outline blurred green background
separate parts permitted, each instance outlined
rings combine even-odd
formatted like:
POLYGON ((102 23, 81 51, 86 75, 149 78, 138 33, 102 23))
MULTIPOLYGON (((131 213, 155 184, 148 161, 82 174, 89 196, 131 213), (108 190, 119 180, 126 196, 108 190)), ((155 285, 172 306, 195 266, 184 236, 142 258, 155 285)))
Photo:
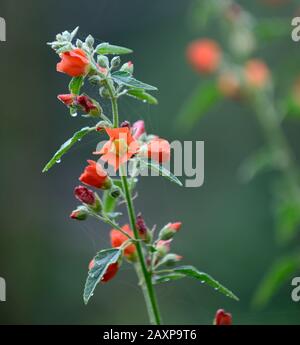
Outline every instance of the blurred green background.
MULTIPOLYGON (((185 49, 188 42, 198 36, 190 29, 188 11, 191 1, 173 0, 140 1, 136 0, 44 1, 31 0, 25 1, 1 0, 0 15, 7 21, 7 43, 0 42, 1 62, 1 182, 0 275, 7 281, 7 303, 0 303, 0 324, 136 324, 148 323, 142 295, 130 265, 125 265, 113 281, 98 288, 92 301, 87 307, 83 305, 82 294, 88 263, 98 249, 109 246, 108 227, 93 221, 76 223, 67 217, 76 204, 72 194, 77 178, 98 141, 96 136, 90 137, 77 146, 49 173, 42 175, 42 167, 60 145, 75 131, 86 123, 85 119, 71 118, 65 108, 55 99, 57 94, 66 92, 68 77, 54 72, 58 57, 46 44, 59 32, 80 25, 80 36, 84 37, 89 33, 99 40, 127 46, 134 50, 135 75, 139 79, 159 87, 159 106, 150 106, 127 100, 121 104, 121 118, 130 120, 145 119, 149 133, 156 133, 170 140, 205 140, 205 184, 200 188, 180 188, 161 178, 143 178, 140 184, 136 210, 142 212, 148 225, 156 224, 160 226, 170 221, 182 221, 184 225, 173 244, 174 251, 184 256, 184 263, 193 265, 217 278, 240 297, 240 303, 230 300, 196 281, 184 280, 157 287, 163 319, 168 324, 211 324, 216 309, 221 307, 231 312, 235 324, 300 324, 300 305, 291 301, 291 287, 289 283, 274 297, 268 307, 261 311, 251 309, 250 302, 256 287, 275 258, 286 250, 276 245, 271 210, 270 184, 275 174, 261 175, 249 184, 240 184, 237 171, 243 159, 261 145, 263 140, 255 119, 251 112, 238 104, 226 103, 216 107, 189 133, 182 134, 175 126, 176 117, 183 102, 201 78, 192 71, 185 61, 185 49)), ((268 45, 259 55, 265 59, 275 71, 281 92, 299 64, 300 46, 287 37, 279 42, 268 45)), ((269 7, 257 1, 240 1, 258 17, 294 16, 295 6, 269 7)), ((286 125, 285 129, 292 146, 299 158, 299 123, 295 120, 286 125)), ((213 26, 202 33, 214 36, 213 26)))

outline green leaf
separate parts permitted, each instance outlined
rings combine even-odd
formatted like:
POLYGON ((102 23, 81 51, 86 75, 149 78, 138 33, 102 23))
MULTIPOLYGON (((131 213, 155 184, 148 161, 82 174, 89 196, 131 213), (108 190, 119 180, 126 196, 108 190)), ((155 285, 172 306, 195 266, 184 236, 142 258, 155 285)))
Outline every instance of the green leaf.
POLYGON ((147 103, 156 105, 158 103, 157 99, 148 93, 143 90, 139 89, 129 89, 126 94, 129 96, 147 103))
POLYGON ((89 270, 87 279, 85 285, 84 292, 83 296, 85 304, 87 304, 89 300, 93 295, 95 289, 97 285, 100 281, 110 265, 117 262, 122 255, 122 251, 118 249, 106 249, 100 251, 94 258, 95 266, 90 270, 89 270))
POLYGON ((116 83, 125 85, 131 87, 135 89, 153 90, 157 90, 157 88, 148 84, 144 83, 133 78, 131 74, 125 71, 117 71, 112 73, 112 78, 116 83))
POLYGON ((269 271, 265 276, 255 294, 252 302, 253 306, 257 308, 261 308, 268 304, 272 297, 287 280, 293 277, 293 274, 299 270, 300 270, 300 255, 293 255, 280 258, 277 262, 275 262, 269 271))
POLYGON ((191 277, 201 281, 202 283, 206 283, 217 291, 229 297, 238 301, 238 297, 232 292, 217 281, 209 275, 203 272, 198 271, 195 267, 191 266, 180 266, 182 267, 177 267, 171 270, 166 274, 157 275, 153 277, 153 283, 161 283, 179 279, 186 277, 191 277))
POLYGON ((117 198, 112 197, 110 194, 110 190, 106 190, 103 194, 103 212, 107 214, 110 213, 114 212, 117 202, 117 198))
POLYGON ((79 95, 80 94, 81 86, 82 88, 84 78, 81 76, 77 77, 73 77, 70 82, 69 84, 69 88, 70 92, 71 93, 75 95, 79 95))
POLYGON ((113 45, 112 45, 107 42, 106 42, 99 44, 96 48, 96 52, 99 54, 107 55, 108 54, 115 55, 128 54, 133 52, 131 49, 124 47, 113 45))
POLYGON ((199 121, 201 117, 205 115, 214 105, 222 99, 222 96, 217 86, 215 81, 210 81, 205 83, 205 85, 201 84, 192 94, 187 100, 184 104, 179 114, 177 122, 177 126, 182 130, 188 131, 199 121))
POLYGON ((59 163, 62 157, 76 142, 80 140, 86 135, 90 132, 94 130, 94 128, 86 127, 85 127, 73 134, 73 137, 67 140, 58 150, 51 159, 45 166, 42 171, 43 172, 47 172, 55 163, 59 163))
POLYGON ((140 159, 139 161, 141 165, 142 168, 149 168, 154 171, 158 172, 161 176, 165 177, 171 181, 179 185, 180 186, 182 186, 182 184, 180 180, 168 170, 161 165, 152 161, 151 161, 140 159))

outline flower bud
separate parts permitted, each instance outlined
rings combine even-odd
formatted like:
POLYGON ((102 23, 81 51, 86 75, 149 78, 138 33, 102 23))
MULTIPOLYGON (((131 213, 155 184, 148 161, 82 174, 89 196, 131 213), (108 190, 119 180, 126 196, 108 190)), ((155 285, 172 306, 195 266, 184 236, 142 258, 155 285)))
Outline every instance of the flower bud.
POLYGON ((77 199, 83 203, 89 205, 94 211, 99 212, 101 209, 101 202, 97 194, 96 194, 91 190, 83 186, 77 186, 74 190, 74 194, 77 199))
POLYGON ((214 321, 214 325, 232 325, 232 316, 231 314, 226 312, 222 309, 219 309, 216 313, 214 321))
POLYGON ((88 211, 87 211, 86 207, 82 206, 78 206, 76 210, 72 211, 71 215, 70 213, 70 218, 78 220, 84 220, 86 219, 88 215, 88 211))
POLYGON ((120 126, 122 128, 126 127, 130 128, 131 126, 129 121, 123 121, 120 126))
POLYGON ((67 106, 71 106, 72 105, 75 98, 76 97, 72 94, 61 94, 57 96, 58 99, 67 106))
POLYGON ((140 238, 142 239, 147 243, 151 242, 151 233, 148 229, 143 218, 141 214, 138 214, 136 218, 136 227, 138 231, 139 235, 140 238))
POLYGON ((103 68, 109 68, 109 58, 108 60, 107 56, 103 55, 98 55, 97 62, 98 65, 103 68))
POLYGON ((125 63, 121 66, 120 71, 128 72, 128 73, 132 74, 134 70, 134 66, 132 62, 130 61, 129 61, 125 63))
POLYGON ((76 105, 80 107, 84 112, 93 116, 98 116, 102 113, 102 109, 99 103, 93 99, 86 95, 79 95, 81 96, 77 96, 75 100, 76 105))
POLYGON ((156 255, 159 257, 164 257, 170 250, 170 244, 172 240, 173 239, 168 239, 170 240, 159 240, 156 246, 156 251, 157 249, 156 255))
POLYGON ((112 58, 111 63, 111 67, 113 68, 117 68, 120 64, 121 60, 119 56, 116 56, 112 58))
POLYGON ((181 260, 182 260, 183 257, 179 255, 172 253, 168 253, 159 263, 159 265, 173 266, 176 263, 181 260))
POLYGON ((116 199, 117 198, 121 195, 121 191, 119 187, 114 185, 113 185, 111 189, 110 194, 111 197, 116 199))
POLYGON ((268 67, 265 63, 265 62, 259 59, 250 59, 246 64, 244 68, 245 79, 248 86, 249 86, 255 89, 259 89, 265 87, 270 79, 270 72, 268 67))
POLYGON ((90 48, 92 48, 94 44, 94 40, 95 41, 93 37, 94 36, 88 35, 85 40, 86 45, 90 48))
POLYGON ((162 240, 167 240, 171 239, 174 235, 174 234, 180 230, 182 223, 180 222, 177 222, 173 223, 169 223, 164 227, 161 230, 159 234, 159 239, 162 240))

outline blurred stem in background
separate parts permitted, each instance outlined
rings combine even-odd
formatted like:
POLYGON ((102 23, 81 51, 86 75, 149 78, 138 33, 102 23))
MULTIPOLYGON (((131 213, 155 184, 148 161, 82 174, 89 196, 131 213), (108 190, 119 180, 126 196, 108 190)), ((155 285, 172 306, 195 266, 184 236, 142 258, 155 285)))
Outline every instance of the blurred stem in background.
MULTIPOLYGON (((294 156, 282 127, 282 122, 291 112, 300 114, 300 105, 299 98, 293 101, 290 90, 286 98, 275 102, 274 91, 274 80, 267 65, 262 60, 253 58, 254 51, 262 47, 264 43, 290 35, 291 26, 289 18, 262 19, 258 20, 235 1, 231 0, 208 0, 195 2, 189 15, 189 21, 199 32, 208 26, 210 21, 218 24, 222 43, 227 49, 221 49, 219 43, 206 37, 196 40, 190 44, 187 50, 187 58, 196 71, 206 75, 215 74, 216 78, 205 82, 200 85, 184 105, 178 119, 178 125, 183 129, 190 130, 201 117, 209 111, 211 107, 223 99, 237 101, 253 110, 265 138, 266 146, 247 159, 240 169, 241 176, 245 181, 249 181, 259 172, 263 170, 278 170, 281 177, 277 179, 273 193, 275 208, 275 221, 277 237, 279 242, 286 245, 292 242, 298 232, 300 223, 300 174, 294 156)), ((300 255, 293 251, 277 260, 265 276, 254 297, 253 304, 257 307, 261 307, 268 303, 271 297, 283 283, 292 277, 295 272, 300 270, 300 255)), ((300 92, 296 92, 296 98, 300 95, 300 92)))

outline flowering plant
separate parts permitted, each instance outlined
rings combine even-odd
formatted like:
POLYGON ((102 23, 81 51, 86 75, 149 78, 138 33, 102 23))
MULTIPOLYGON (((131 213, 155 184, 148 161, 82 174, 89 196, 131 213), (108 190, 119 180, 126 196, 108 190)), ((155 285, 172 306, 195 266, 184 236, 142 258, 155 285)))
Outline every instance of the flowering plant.
POLYGON ((139 120, 132 125, 127 121, 119 122, 118 99, 122 96, 129 96, 141 101, 156 105, 157 101, 149 92, 157 88, 139 81, 133 77, 133 63, 129 61, 121 65, 119 55, 131 53, 130 49, 106 43, 102 43, 94 47, 94 39, 90 34, 84 42, 78 39, 73 43, 78 28, 71 32, 66 31, 57 35, 54 42, 49 43, 62 60, 57 65, 57 71, 67 74, 72 78, 69 84, 69 93, 59 95, 58 99, 66 105, 73 116, 80 112, 88 119, 93 120, 95 124, 90 127, 84 127, 63 144, 46 165, 43 171, 48 171, 77 142, 90 133, 104 134, 108 139, 101 148, 97 147, 94 154, 100 156, 99 161, 90 160, 79 178, 83 185, 77 186, 73 192, 80 204, 71 214, 71 219, 84 220, 88 217, 93 217, 113 227, 110 233, 111 248, 100 250, 90 262, 83 296, 84 302, 88 303, 98 284, 110 281, 117 273, 124 260, 133 265, 137 273, 140 285, 143 290, 151 324, 161 324, 161 318, 154 288, 155 284, 188 277, 197 279, 233 299, 238 299, 231 291, 207 274, 199 271, 192 266, 173 267, 183 257, 171 252, 171 242, 181 227, 181 222, 169 222, 158 231, 147 226, 141 214, 136 215, 133 200, 133 193, 138 181, 138 172, 144 169, 152 169, 180 186, 180 180, 164 167, 163 163, 170 160, 171 148, 167 140, 146 133, 144 121, 139 120), (99 102, 82 92, 84 83, 89 83, 97 88, 101 97, 101 104, 108 98, 112 108, 112 117, 106 116, 99 102), (129 220, 128 224, 120 225, 117 218, 122 214, 116 208, 125 201, 129 220), (113 172, 120 174, 115 178, 104 168, 105 164, 113 168, 113 172), (101 195, 89 188, 101 191, 101 195), (126 169, 130 163, 132 169, 126 169))

